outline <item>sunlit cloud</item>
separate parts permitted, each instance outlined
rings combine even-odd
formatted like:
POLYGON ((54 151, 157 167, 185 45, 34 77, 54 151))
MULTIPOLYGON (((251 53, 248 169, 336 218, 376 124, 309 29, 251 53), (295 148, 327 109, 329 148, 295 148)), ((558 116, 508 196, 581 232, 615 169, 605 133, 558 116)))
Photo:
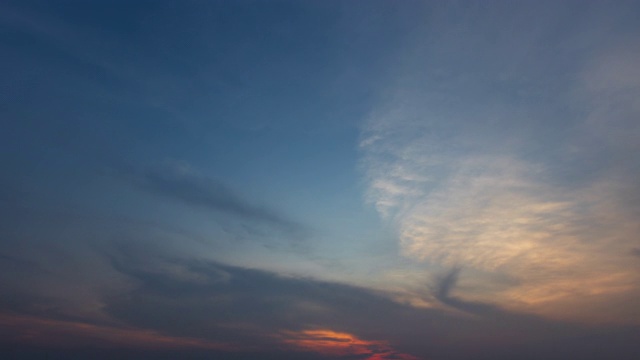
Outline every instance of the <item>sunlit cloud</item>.
POLYGON ((586 62, 575 83, 566 91, 583 109, 570 122, 558 117, 553 125, 560 131, 572 130, 561 143, 545 138, 543 133, 529 133, 518 129, 522 117, 534 118, 545 111, 529 104, 516 108, 497 96, 488 99, 481 93, 469 99, 470 108, 443 106, 433 99, 447 98, 447 92, 435 95, 414 86, 402 87, 372 111, 363 128, 361 146, 368 187, 366 198, 384 218, 396 227, 402 255, 430 265, 435 269, 462 267, 467 274, 469 289, 465 295, 495 302, 510 308, 572 317, 630 321, 628 314, 617 314, 605 305, 610 300, 638 293, 638 261, 630 255, 637 246, 639 197, 636 185, 640 172, 631 155, 638 148, 640 107, 640 76, 631 64, 640 61, 639 53, 628 46, 586 62), (551 156, 532 157, 526 150, 546 142, 551 156), (492 279, 509 278, 509 285, 488 292, 492 279), (506 131, 495 129, 505 137, 488 136, 485 129, 497 126, 519 130, 506 131), (477 106, 478 99, 486 99, 487 105, 477 106))
POLYGON ((346 333, 325 329, 318 329, 314 330, 305 330, 297 332, 283 332, 281 335, 284 343, 299 349, 314 352, 333 357, 355 357, 370 360, 397 359, 408 360, 418 360, 414 356, 397 352, 385 341, 369 341, 360 339, 354 335, 346 333))

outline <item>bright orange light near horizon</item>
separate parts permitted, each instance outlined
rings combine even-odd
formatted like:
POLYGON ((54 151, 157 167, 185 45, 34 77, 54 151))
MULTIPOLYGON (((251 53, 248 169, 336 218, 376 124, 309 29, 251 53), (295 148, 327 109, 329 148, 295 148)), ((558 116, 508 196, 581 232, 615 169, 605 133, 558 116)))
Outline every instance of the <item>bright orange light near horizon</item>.
POLYGON ((387 341, 378 341, 363 340, 351 334, 339 332, 327 329, 317 329, 313 330, 306 330, 298 332, 287 332, 283 333, 283 340, 286 344, 291 345, 302 350, 311 351, 326 355, 333 356, 360 355, 369 357, 363 359, 370 360, 399 359, 400 360, 418 360, 413 356, 397 352, 391 347, 387 341))

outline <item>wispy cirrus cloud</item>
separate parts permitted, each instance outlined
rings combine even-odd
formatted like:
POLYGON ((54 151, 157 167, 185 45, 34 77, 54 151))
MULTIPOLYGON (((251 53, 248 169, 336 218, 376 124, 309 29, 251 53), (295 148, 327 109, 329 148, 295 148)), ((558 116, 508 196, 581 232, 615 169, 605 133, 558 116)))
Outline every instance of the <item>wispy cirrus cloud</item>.
MULTIPOLYGON (((640 60, 636 42, 624 40, 623 44, 567 53, 577 61, 571 82, 554 81, 556 69, 518 68, 516 61, 510 71, 496 70, 490 62, 479 62, 455 75, 442 75, 450 67, 440 59, 433 60, 418 51, 416 57, 425 59, 424 64, 400 67, 400 79, 365 120, 360 144, 368 187, 365 199, 396 227, 403 255, 438 268, 464 267, 470 281, 467 296, 478 296, 510 308, 579 318, 638 322, 640 318, 605 305, 631 299, 638 291, 638 266, 630 254, 637 245, 638 190, 636 185, 640 174, 639 162, 630 154, 637 153, 640 77, 634 65, 640 60), (481 288, 490 288, 491 279, 505 276, 511 279, 510 285, 492 293, 481 288), (543 75, 538 81, 522 81, 537 73, 543 75), (547 91, 552 97, 536 95, 547 91), (529 94, 525 99, 513 94, 529 94)), ((479 42, 486 45, 484 51, 508 61, 513 54, 494 44, 456 38, 458 43, 479 42)), ((558 55, 540 50, 535 56, 543 64, 558 55)), ((532 39, 519 47, 536 49, 536 40, 532 39)), ((441 45, 437 35, 430 45, 432 51, 441 45)), ((451 40, 449 30, 441 38, 451 40)))

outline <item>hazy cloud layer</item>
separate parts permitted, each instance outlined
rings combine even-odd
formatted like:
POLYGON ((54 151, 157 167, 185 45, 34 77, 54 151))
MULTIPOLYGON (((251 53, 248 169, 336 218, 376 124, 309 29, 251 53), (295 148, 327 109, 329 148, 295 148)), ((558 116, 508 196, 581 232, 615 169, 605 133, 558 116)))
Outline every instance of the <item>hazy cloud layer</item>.
POLYGON ((19 356, 41 358, 47 349, 56 349, 57 354, 80 354, 87 349, 108 345, 111 355, 151 357, 161 348, 165 354, 181 353, 190 358, 208 355, 223 359, 267 358, 287 353, 287 358, 381 359, 464 359, 481 354, 482 359, 510 359, 515 353, 532 360, 543 354, 550 359, 563 359, 568 353, 586 359, 599 359, 606 354, 621 359, 633 359, 640 349, 636 340, 637 327, 594 328, 512 313, 488 304, 462 300, 454 295, 460 270, 453 270, 435 284, 434 296, 453 310, 421 309, 389 300, 388 295, 357 287, 236 267, 198 259, 177 258, 154 247, 115 247, 107 253, 114 270, 128 279, 128 285, 101 297, 103 316, 98 318, 78 316, 63 318, 21 310, 1 314, 0 321, 8 331, 0 333, 0 353, 10 351, 19 356), (583 340, 593 338, 593 342, 585 344, 583 340))

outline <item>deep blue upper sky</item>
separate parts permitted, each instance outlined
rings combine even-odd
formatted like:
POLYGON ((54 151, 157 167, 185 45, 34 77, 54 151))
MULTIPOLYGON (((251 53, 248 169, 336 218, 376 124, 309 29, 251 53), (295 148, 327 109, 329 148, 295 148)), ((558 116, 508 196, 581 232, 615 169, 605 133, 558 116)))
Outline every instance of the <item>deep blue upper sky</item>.
POLYGON ((476 359, 530 358, 635 359, 639 356, 640 239, 640 161, 640 4, 636 1, 169 1, 1 1, 0 8, 0 352, 19 358, 98 356, 97 349, 107 348, 102 357, 261 358, 476 359))

